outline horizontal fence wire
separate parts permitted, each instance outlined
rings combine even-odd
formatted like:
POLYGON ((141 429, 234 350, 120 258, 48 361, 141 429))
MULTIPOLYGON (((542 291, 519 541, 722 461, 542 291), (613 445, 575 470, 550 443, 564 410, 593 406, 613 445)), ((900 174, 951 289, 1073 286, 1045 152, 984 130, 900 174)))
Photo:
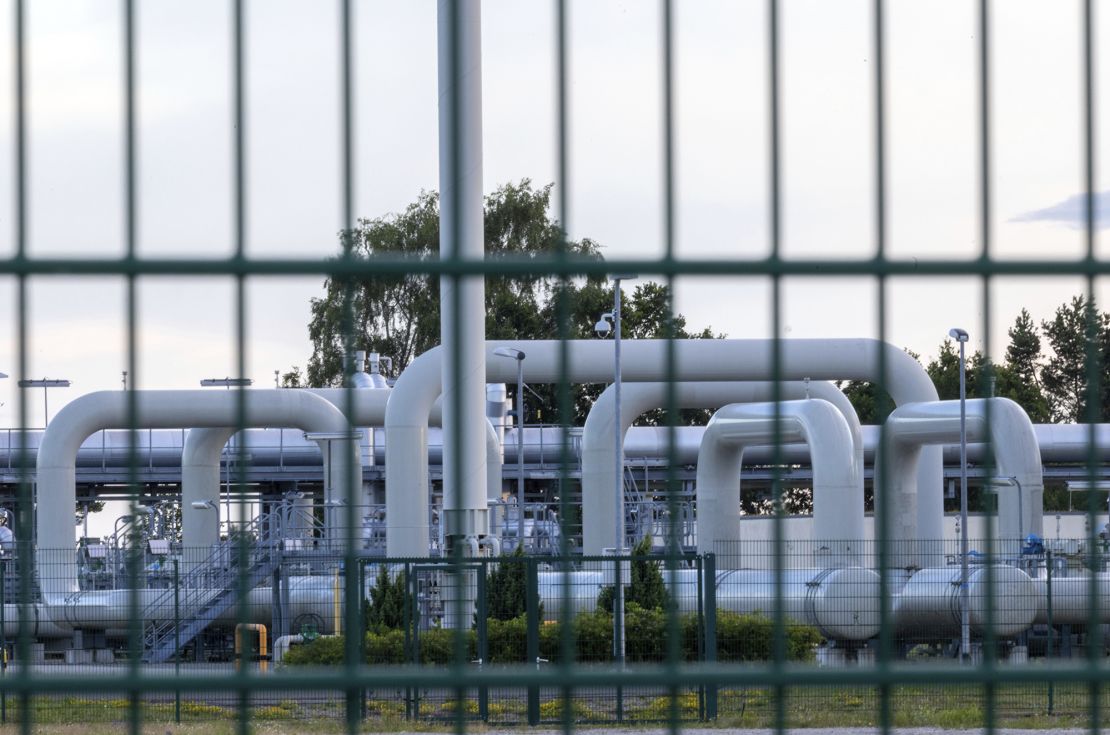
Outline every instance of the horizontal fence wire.
MULTIPOLYGON (((666 279, 729 275, 768 278, 773 284, 774 453, 768 465, 771 529, 761 540, 719 542, 709 551, 696 545, 696 504, 680 482, 672 430, 666 476, 645 499, 628 501, 625 537, 647 545, 600 556, 573 553, 583 537, 582 510, 570 497, 582 471, 571 456, 567 424, 540 462, 561 464, 558 499, 538 507, 515 507, 502 518, 545 531, 544 541, 512 553, 524 539, 505 533, 510 546, 472 559, 452 537, 446 510, 425 519, 434 554, 420 558, 386 556, 383 506, 355 502, 361 477, 330 478, 337 492, 327 503, 270 497, 251 521, 234 521, 210 503, 214 544, 185 546, 179 514, 148 504, 141 478, 154 471, 154 447, 144 468, 138 398, 129 397, 126 448, 101 451, 102 467, 125 468, 132 513, 111 538, 82 538, 75 549, 37 546, 35 514, 72 511, 32 503, 36 466, 18 448, 29 447, 27 397, 21 393, 18 430, 6 437, 17 540, 0 536, 0 723, 128 723, 134 733, 147 721, 342 721, 350 732, 400 720, 456 726, 489 725, 670 724, 715 720, 751 727, 858 726, 985 726, 1041 718, 1099 729, 1108 694, 1104 612, 1110 608, 1106 536, 1095 523, 1101 497, 1088 492, 1088 533, 1074 538, 999 537, 997 514, 985 513, 985 535, 966 554, 957 540, 898 538, 891 503, 878 504, 869 539, 789 539, 782 498, 789 485, 779 378, 787 372, 782 344, 782 279, 866 276, 877 281, 879 338, 889 335, 886 295, 904 277, 976 276, 983 284, 984 333, 990 334, 990 279, 1006 276, 1083 276, 1090 296, 1110 262, 1096 257, 1094 3, 1081 2, 1085 254, 1074 259, 1002 258, 993 254, 989 1, 979 0, 977 21, 979 254, 968 259, 891 258, 888 246, 884 1, 874 0, 874 257, 793 258, 782 255, 781 3, 767 0, 768 257, 681 259, 675 256, 674 2, 660 0, 664 255, 659 258, 580 259, 565 250, 527 258, 465 256, 458 220, 442 259, 355 255, 348 237, 356 223, 353 115, 356 107, 352 2, 339 2, 343 253, 326 259, 248 256, 246 147, 250 138, 244 48, 251 30, 242 0, 231 2, 234 255, 223 258, 139 257, 137 222, 141 199, 136 151, 136 3, 122 3, 124 257, 34 257, 28 248, 28 138, 27 1, 13 0, 15 254, 0 258, 0 272, 18 281, 18 375, 28 375, 28 283, 45 276, 117 276, 127 281, 127 366, 137 384, 140 363, 136 284, 164 276, 234 279, 237 368, 245 375, 248 278, 333 276, 346 287, 344 343, 354 348, 352 287, 359 278, 428 275, 450 282, 457 307, 462 284, 480 277, 544 275, 569 279, 634 272, 666 279), (961 651, 967 629, 974 644, 961 651)), ((569 190, 568 3, 555 0, 558 186, 569 190)), ((1103 354, 1087 323, 1088 482, 1097 483, 1101 464, 1094 438, 1103 354)), ((225 459, 227 493, 249 498, 248 442, 241 442, 225 459)), ((571 414, 569 315, 561 303, 559 406, 571 414)), ((455 89, 447 100, 452 144, 445 155, 461 157, 460 99, 455 89)), ((677 415, 678 355, 668 339, 668 419, 677 415)), ((459 54, 462 2, 447 2, 450 53, 459 54)), ((280 463, 315 463, 316 456, 281 443, 280 463)), ((881 388, 892 381, 888 355, 879 349, 874 373, 881 388)), ((236 429, 252 428, 245 392, 237 391, 236 429)), ((445 433, 461 434, 461 398, 452 394, 454 423, 445 433)), ((442 470, 457 488, 464 484, 461 461, 442 470)), ((444 326, 456 339, 465 331, 458 315, 444 326)), ((559 221, 570 222, 570 195, 562 195, 559 221)), ((891 448, 883 441, 878 462, 889 460, 891 448)))

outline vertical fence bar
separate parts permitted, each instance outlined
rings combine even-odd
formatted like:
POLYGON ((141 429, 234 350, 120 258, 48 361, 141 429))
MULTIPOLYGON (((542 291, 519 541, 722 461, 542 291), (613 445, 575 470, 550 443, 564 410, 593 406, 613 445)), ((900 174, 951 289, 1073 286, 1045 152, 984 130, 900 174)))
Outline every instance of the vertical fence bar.
MULTIPOLYGON (((1053 655, 1053 641, 1055 633, 1053 623, 1052 585, 1053 569, 1052 549, 1048 549, 1045 553, 1046 565, 1046 608, 1047 626, 1046 659, 1051 662, 1053 655)), ((1051 677, 1048 681, 1048 695, 1047 712, 1050 716, 1054 714, 1055 682, 1051 677)))
MULTIPOLYGON (((180 630, 180 590, 179 559, 174 559, 172 564, 174 592, 173 604, 175 649, 174 659, 175 665, 175 678, 180 678, 181 653, 180 630)), ((175 688, 174 722, 179 724, 181 720, 181 688, 175 688)))
MULTIPOLYGON (((716 563, 715 554, 711 552, 705 554, 703 558, 705 629, 705 659, 707 663, 715 663, 717 659, 717 645, 716 626, 717 622, 716 577, 716 563)), ((718 715, 718 687, 711 683, 706 688, 706 719, 715 720, 718 715)))
MULTIPOLYGON (((535 557, 524 557, 521 562, 526 564, 526 619, 527 625, 526 660, 529 666, 539 667, 539 624, 538 565, 535 557)), ((529 685, 527 692, 527 716, 528 724, 532 726, 538 725, 540 721, 540 691, 537 685, 529 685)))
MULTIPOLYGON (((476 621, 476 651, 477 663, 480 672, 486 665, 489 657, 488 642, 488 591, 487 587, 489 559, 481 559, 477 578, 476 621)), ((482 684, 478 689, 478 705, 479 717, 483 723, 489 721, 489 688, 482 684)))

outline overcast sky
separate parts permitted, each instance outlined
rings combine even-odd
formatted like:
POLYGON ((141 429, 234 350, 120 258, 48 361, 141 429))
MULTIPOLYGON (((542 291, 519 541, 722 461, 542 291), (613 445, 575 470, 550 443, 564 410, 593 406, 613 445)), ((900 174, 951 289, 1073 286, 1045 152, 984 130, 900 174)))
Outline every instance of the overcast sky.
MULTIPOLYGON (((120 4, 103 0, 36 0, 28 5, 30 254, 116 256, 123 252, 120 4)), ((769 252, 765 3, 761 0, 680 0, 676 1, 676 256, 757 258, 769 252)), ((139 3, 139 252, 149 255, 222 256, 231 252, 230 17, 225 0, 160 0, 139 3)), ((324 258, 336 252, 339 226, 338 2, 270 0, 247 2, 248 253, 324 258)), ((789 257, 866 257, 874 252, 871 3, 864 0, 785 0, 782 4, 784 254, 789 257)), ((901 258, 969 258, 978 255, 977 34, 974 2, 889 3, 888 18, 889 255, 901 258)), ((647 0, 571 1, 570 233, 599 240, 607 256, 662 256, 661 18, 658 3, 647 0)), ((1083 253, 1081 99, 1079 2, 1006 1, 993 3, 994 254, 1000 257, 1075 258, 1083 253)), ((356 0, 357 212, 368 218, 399 211, 423 189, 438 189, 435 0, 356 0)), ((555 180, 554 12, 549 0, 485 0, 483 10, 485 189, 527 177, 540 184, 555 180)), ((51 415, 66 401, 92 390, 117 388, 126 365, 124 282, 111 278, 39 278, 30 282, 31 376, 72 379, 74 387, 51 393, 51 415)), ((234 292, 230 279, 143 279, 140 290, 139 388, 185 388, 236 372, 234 292)), ((261 386, 272 384, 274 370, 307 363, 308 299, 322 293, 322 278, 251 279, 248 292, 247 372, 261 386)), ((951 326, 964 326, 980 348, 986 320, 979 280, 892 279, 887 302, 888 340, 931 357, 951 326)), ((786 280, 781 333, 789 337, 877 336, 877 286, 870 279, 786 280)), ((686 278, 679 282, 677 305, 694 327, 710 326, 733 337, 771 336, 770 283, 758 278, 686 278)), ((1039 320, 1084 286, 1080 279, 993 279, 991 290, 992 351, 1004 349, 1005 330, 1023 305, 1039 320)), ((0 2, 0 110, 0 254, 13 252, 12 2, 0 2)), ((0 278, 0 302, 11 306, 0 326, 0 371, 15 375, 15 280, 0 278)), ((14 381, 0 381, 0 427, 16 424, 14 381)), ((1109 120, 1110 76, 1099 63, 1096 120, 1109 120)), ((1096 46, 1110 46, 1110 8, 1099 2, 1096 46)), ((1110 187, 1098 183, 1100 218, 1110 223, 1110 187)), ((1102 141, 1096 170, 1110 169, 1110 142, 1102 141)), ((29 403, 31 425, 42 426, 41 400, 29 403)))

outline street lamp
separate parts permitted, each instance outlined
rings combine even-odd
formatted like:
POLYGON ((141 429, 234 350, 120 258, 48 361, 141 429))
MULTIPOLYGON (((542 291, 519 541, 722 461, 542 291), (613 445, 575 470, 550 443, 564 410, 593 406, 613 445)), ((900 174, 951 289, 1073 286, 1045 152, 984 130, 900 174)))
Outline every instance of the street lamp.
POLYGON ((620 557, 624 550, 625 530, 623 507, 623 442, 621 417, 621 282, 638 278, 637 274, 615 274, 611 276, 614 286, 614 307, 612 312, 603 314, 595 326, 595 331, 599 337, 604 338, 612 331, 614 339, 614 388, 615 442, 614 547, 616 570, 614 577, 613 615, 614 619, 614 656, 619 667, 623 665, 625 650, 624 630, 621 621, 623 610, 623 587, 620 571, 620 557))
POLYGON ((215 512, 217 531, 217 542, 220 538, 220 515, 219 504, 211 500, 205 500, 203 501, 195 501, 191 502, 191 507, 196 510, 211 510, 215 512))
POLYGON ((523 434, 524 416, 524 397, 523 364, 526 356, 524 352, 516 348, 500 347, 494 350, 495 355, 517 360, 517 396, 516 405, 513 413, 516 419, 517 441, 517 459, 518 471, 517 490, 518 524, 517 532, 519 544, 523 550, 525 529, 524 512, 525 493, 524 468, 524 438, 523 434))
POLYGON ((948 335, 960 344, 959 363, 960 436, 961 496, 960 500, 961 536, 961 660, 970 660, 969 590, 968 585, 968 514, 966 434, 966 374, 965 346, 969 337, 968 333, 960 328, 951 328, 948 335))
POLYGON ((48 389, 58 387, 70 387, 71 383, 66 379, 43 379, 39 380, 21 380, 17 382, 20 388, 37 387, 42 387, 44 391, 44 429, 48 424, 49 415, 48 410, 48 389))

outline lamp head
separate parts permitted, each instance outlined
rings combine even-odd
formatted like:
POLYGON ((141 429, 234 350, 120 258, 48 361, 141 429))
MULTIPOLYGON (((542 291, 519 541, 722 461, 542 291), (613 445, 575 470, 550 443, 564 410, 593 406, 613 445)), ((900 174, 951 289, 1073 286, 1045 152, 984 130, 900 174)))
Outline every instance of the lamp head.
POLYGON ((969 338, 968 332, 960 328, 951 328, 948 333, 950 337, 961 343, 967 342, 969 338))
POLYGON ((521 350, 509 347, 499 347, 494 350, 493 355, 500 356, 521 361, 525 360, 525 353, 521 350))
POLYGON ((613 315, 610 313, 604 313, 595 325, 594 330, 598 337, 603 338, 607 337, 612 330, 612 323, 613 315))

